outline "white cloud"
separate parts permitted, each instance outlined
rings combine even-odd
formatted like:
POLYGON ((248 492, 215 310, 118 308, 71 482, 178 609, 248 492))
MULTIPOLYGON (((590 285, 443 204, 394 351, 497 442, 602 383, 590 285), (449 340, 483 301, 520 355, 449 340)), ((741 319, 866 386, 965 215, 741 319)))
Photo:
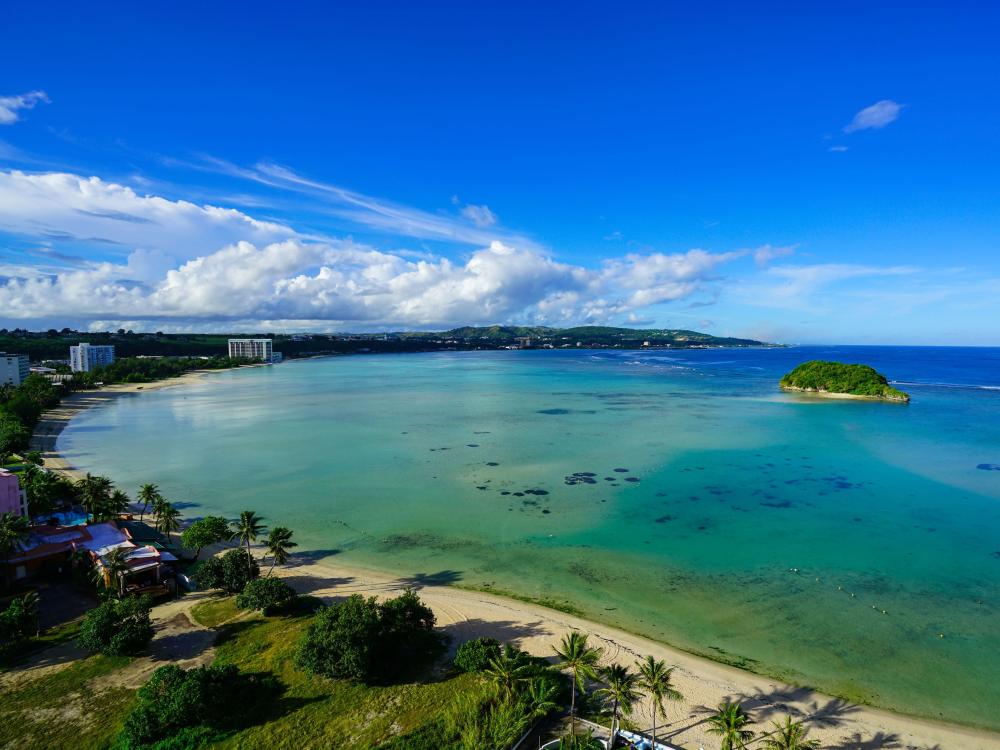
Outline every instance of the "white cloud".
POLYGON ((462 216, 471 221, 478 227, 487 227, 496 224, 498 220, 496 215, 491 211, 487 205, 481 205, 468 204, 460 212, 462 216))
POLYGON ((791 255, 795 252, 796 246, 773 246, 768 243, 752 251, 755 263, 761 267, 767 266, 774 259, 791 255))
POLYGON ((844 133, 851 133, 862 130, 871 129, 881 129, 897 119, 904 105, 891 100, 882 100, 859 111, 848 125, 843 128, 844 133))
POLYGON ((843 153, 849 150, 849 146, 839 145, 828 147, 828 151, 836 153, 843 153))
POLYGON ((186 201, 172 201, 156 196, 140 196, 131 188, 92 177, 88 178, 66 173, 31 174, 19 171, 0 171, 0 230, 44 240, 98 243, 110 254, 126 255, 136 248, 159 251, 179 260, 195 257, 211 252, 226 244, 240 240, 266 242, 297 236, 292 229, 276 223, 257 220, 239 211, 210 205, 199 206, 186 201))
POLYGON ((33 108, 39 103, 47 103, 51 100, 44 91, 38 90, 13 96, 6 96, 0 97, 0 124, 7 125, 17 122, 20 116, 19 111, 33 108))

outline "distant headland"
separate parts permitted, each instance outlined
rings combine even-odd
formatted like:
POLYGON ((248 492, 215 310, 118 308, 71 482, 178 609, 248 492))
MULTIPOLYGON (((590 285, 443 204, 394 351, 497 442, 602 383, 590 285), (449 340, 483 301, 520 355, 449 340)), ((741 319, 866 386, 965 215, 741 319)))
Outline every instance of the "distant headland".
POLYGON ((686 329, 638 329, 597 326, 554 328, 542 326, 496 326, 461 327, 443 331, 427 331, 348 333, 343 332, 280 334, 265 332, 173 333, 155 332, 135 332, 123 329, 111 332, 83 332, 67 328, 44 331, 0 329, 0 350, 28 354, 32 362, 66 358, 69 346, 85 342, 94 345, 114 345, 117 357, 212 357, 226 353, 228 337, 272 338, 274 351, 280 351, 287 358, 360 353, 394 353, 467 350, 603 348, 636 349, 675 349, 771 346, 758 340, 716 336, 686 329))
POLYGON ((814 360, 799 365, 780 379, 780 387, 785 390, 808 393, 826 397, 875 399, 902 402, 908 402, 910 398, 908 394, 890 386, 886 377, 870 366, 819 360, 814 360))

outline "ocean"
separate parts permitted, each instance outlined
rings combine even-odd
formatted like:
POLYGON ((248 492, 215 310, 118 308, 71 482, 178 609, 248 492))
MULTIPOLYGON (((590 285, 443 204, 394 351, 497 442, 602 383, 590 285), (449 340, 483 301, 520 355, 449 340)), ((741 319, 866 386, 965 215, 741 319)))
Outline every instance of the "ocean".
POLYGON ((762 349, 493 351, 338 357, 214 374, 195 384, 125 397, 76 417, 59 439, 59 448, 76 467, 109 476, 131 494, 144 482, 156 482, 187 518, 255 509, 271 523, 290 526, 307 555, 443 582, 532 597, 712 658, 857 701, 937 719, 1000 729, 1000 446, 1000 348, 828 347, 762 349), (910 404, 821 399, 782 393, 776 383, 783 373, 811 358, 871 364, 912 397, 910 404))

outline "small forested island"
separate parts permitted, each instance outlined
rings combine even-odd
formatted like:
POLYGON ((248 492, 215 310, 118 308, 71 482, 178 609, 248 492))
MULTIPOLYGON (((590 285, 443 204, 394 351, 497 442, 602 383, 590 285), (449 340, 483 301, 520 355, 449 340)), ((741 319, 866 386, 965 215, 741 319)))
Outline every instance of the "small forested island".
POLYGON ((870 366, 858 364, 848 364, 830 361, 814 360, 799 365, 780 379, 780 386, 786 390, 810 393, 823 396, 867 398, 903 402, 908 402, 910 398, 908 394, 890 386, 886 377, 870 366))

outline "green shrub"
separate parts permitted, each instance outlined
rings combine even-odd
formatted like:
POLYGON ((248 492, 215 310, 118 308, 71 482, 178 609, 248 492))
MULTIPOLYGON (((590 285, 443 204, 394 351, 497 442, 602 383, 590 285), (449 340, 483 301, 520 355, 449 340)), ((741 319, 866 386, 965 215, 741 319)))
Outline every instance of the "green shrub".
POLYGON ((424 666, 441 652, 441 638, 433 630, 435 619, 431 610, 424 605, 413 591, 408 589, 403 595, 380 604, 374 597, 368 599, 356 594, 341 603, 320 610, 308 629, 296 657, 298 665, 311 672, 334 678, 344 678, 367 683, 383 683, 395 680, 424 666))
POLYGON ((462 671, 469 672, 481 671, 488 667, 490 660, 499 658, 501 654, 500 644, 498 640, 488 637, 483 637, 461 643, 458 649, 454 661, 455 666, 462 671))
POLYGON ((279 578, 259 578, 248 582, 242 593, 237 596, 236 604, 240 609, 260 610, 266 612, 274 608, 287 603, 296 595, 294 590, 279 578))
POLYGON ((24 596, 13 599, 6 609, 0 613, 0 653, 8 653, 38 633, 37 595, 30 593, 24 596))
POLYGON ((149 596, 131 597, 122 600, 107 600, 86 614, 77 642, 81 648, 111 656, 135 654, 143 649, 154 636, 150 618, 151 600, 149 596))
POLYGON ((259 577, 259 565, 243 548, 228 551, 220 557, 213 557, 202 562, 198 567, 193 577, 200 589, 222 589, 231 594, 241 593, 249 582, 259 577))
POLYGON ((138 691, 136 704, 125 720, 119 740, 120 747, 130 750, 153 748, 160 750, 183 750, 199 748, 216 739, 221 731, 236 725, 258 705, 275 694, 276 686, 271 676, 242 674, 235 665, 199 667, 186 671, 175 665, 167 665, 156 670, 146 684, 138 691))

